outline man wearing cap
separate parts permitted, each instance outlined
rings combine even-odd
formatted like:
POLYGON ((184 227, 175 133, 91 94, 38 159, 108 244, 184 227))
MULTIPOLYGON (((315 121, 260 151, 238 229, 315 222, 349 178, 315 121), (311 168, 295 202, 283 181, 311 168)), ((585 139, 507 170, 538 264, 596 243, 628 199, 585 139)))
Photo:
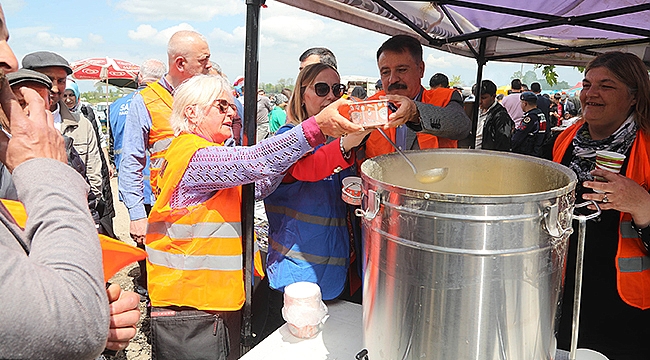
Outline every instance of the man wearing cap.
POLYGON ((67 60, 55 53, 46 51, 41 51, 27 54, 22 61, 23 68, 39 72, 47 76, 52 81, 51 96, 52 102, 50 106, 54 120, 55 127, 63 134, 72 138, 74 147, 86 166, 86 174, 93 194, 98 198, 102 197, 101 155, 97 138, 92 125, 82 114, 72 114, 64 102, 62 96, 66 86, 67 77, 72 71, 67 60))
POLYGON ((542 156, 542 144, 545 136, 546 128, 546 120, 543 113, 537 107, 537 96, 531 92, 524 92, 520 94, 520 105, 524 114, 521 123, 515 129, 512 139, 512 151, 516 153, 537 156, 542 156))
POLYGON ((275 100, 275 106, 269 114, 269 131, 273 134, 282 126, 286 123, 286 113, 285 109, 288 103, 287 97, 283 94, 277 94, 275 100))
POLYGON ((564 92, 562 92, 561 97, 561 102, 563 110, 563 114, 567 112, 571 112, 575 110, 575 106, 572 101, 569 100, 567 94, 564 92))
POLYGON ((205 38, 197 32, 183 30, 172 34, 167 46, 168 64, 168 73, 158 81, 149 84, 132 98, 127 116, 123 139, 122 158, 118 174, 118 188, 124 204, 128 209, 130 220, 130 236, 139 245, 144 243, 147 227, 147 214, 144 204, 144 184, 143 169, 146 165, 146 152, 150 151, 150 183, 155 185, 165 152, 174 135, 169 122, 173 100, 172 90, 186 80, 197 74, 208 74, 211 67, 209 46, 205 38))

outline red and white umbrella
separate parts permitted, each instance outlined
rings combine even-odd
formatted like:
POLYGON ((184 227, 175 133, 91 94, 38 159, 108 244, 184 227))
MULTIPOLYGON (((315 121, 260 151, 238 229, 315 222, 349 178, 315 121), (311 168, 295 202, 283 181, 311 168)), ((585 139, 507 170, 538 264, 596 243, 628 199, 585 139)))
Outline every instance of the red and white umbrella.
POLYGON ((136 77, 139 70, 139 66, 127 61, 106 57, 101 58, 90 58, 73 62, 71 65, 72 71, 73 69, 72 77, 79 80, 95 80, 104 81, 112 79, 133 79, 136 77))
MULTIPOLYGON (((106 84, 106 104, 108 109, 108 85, 111 80, 123 79, 127 79, 135 81, 135 79, 139 70, 139 66, 127 61, 115 59, 107 57, 101 58, 92 58, 76 61, 70 64, 73 72, 71 75, 74 79, 83 80, 93 80, 100 81, 106 84)), ((106 126, 110 123, 106 120, 106 126)))

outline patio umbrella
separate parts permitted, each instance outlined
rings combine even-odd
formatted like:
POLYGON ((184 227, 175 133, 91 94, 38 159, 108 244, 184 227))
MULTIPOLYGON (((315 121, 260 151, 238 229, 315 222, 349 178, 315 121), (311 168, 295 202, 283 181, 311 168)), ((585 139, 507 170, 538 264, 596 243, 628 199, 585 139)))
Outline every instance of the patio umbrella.
POLYGON ((73 72, 71 76, 75 79, 82 80, 96 80, 106 83, 106 102, 108 106, 108 86, 110 82, 120 79, 133 81, 136 77, 139 70, 139 66, 133 63, 127 61, 105 57, 90 58, 73 62, 70 65, 73 72))

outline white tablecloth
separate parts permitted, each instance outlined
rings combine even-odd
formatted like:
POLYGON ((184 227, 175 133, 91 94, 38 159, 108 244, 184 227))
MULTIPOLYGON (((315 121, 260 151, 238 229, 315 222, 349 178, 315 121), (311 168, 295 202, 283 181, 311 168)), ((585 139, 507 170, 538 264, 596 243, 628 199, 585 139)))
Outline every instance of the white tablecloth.
POLYGON ((325 323, 322 332, 312 339, 300 339, 293 336, 289 331, 286 324, 282 326, 241 358, 241 360, 315 360, 354 359, 356 354, 363 349, 362 318, 362 306, 344 301, 336 301, 327 304, 329 317, 325 323))

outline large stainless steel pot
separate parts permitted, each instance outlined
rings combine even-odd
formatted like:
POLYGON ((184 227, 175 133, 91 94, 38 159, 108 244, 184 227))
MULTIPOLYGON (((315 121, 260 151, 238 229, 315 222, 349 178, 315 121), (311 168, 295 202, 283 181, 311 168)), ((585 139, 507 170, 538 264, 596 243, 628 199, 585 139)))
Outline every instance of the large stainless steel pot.
POLYGON ((523 360, 552 359, 555 353, 555 323, 561 292, 574 203, 575 174, 563 166, 541 159, 507 153, 469 150, 434 150, 408 153, 417 168, 449 167, 449 177, 436 184, 420 184, 413 177, 412 172, 396 153, 367 160, 361 167, 365 201, 356 214, 363 217, 364 256, 364 291, 363 304, 364 338, 369 360, 432 359, 449 360, 504 359, 523 360))

